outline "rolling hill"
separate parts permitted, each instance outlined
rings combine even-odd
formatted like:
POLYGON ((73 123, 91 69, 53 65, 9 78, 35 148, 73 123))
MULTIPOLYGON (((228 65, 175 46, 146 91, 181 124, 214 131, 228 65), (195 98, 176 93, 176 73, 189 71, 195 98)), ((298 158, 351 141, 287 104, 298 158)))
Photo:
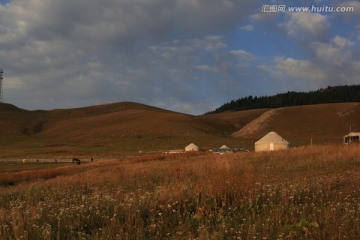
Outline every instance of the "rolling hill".
POLYGON ((270 131, 274 131, 277 132, 286 139, 296 145, 303 145, 310 144, 310 140, 312 136, 314 144, 333 143, 342 143, 342 136, 349 133, 351 124, 351 130, 356 131, 360 131, 360 103, 340 103, 338 104, 329 104, 311 105, 273 109, 266 112, 256 119, 250 122, 238 131, 232 134, 234 137, 258 139, 270 131))
POLYGON ((271 109, 259 109, 194 116, 170 111, 137 103, 127 102, 116 103, 71 109, 59 109, 48 111, 29 111, 21 109, 9 104, 0 104, 0 158, 34 155, 39 156, 63 156, 86 155, 121 154, 128 155, 143 152, 159 151, 183 147, 192 141, 204 148, 218 147, 224 144, 234 147, 244 147, 252 149, 255 141, 270 131, 276 131, 294 145, 308 145, 312 135, 315 144, 332 143, 340 143, 343 135, 349 132, 349 124, 355 130, 360 131, 360 103, 349 103, 312 105, 271 109))
MULTIPOLYGON (((223 143, 231 143, 235 140, 229 135, 260 115, 265 110, 245 111, 237 113, 225 113, 221 115, 205 116, 192 116, 132 102, 123 102, 72 109, 59 109, 48 111, 29 111, 21 109, 9 104, 0 104, 0 112, 1 116, 0 123, 0 144, 1 157, 5 157, 17 155, 74 155, 85 154, 89 152, 96 154, 103 153, 116 153, 132 154, 139 151, 155 151, 182 148, 192 141, 206 148, 214 147, 223 143)), ((236 143, 242 145, 244 143, 236 143)))

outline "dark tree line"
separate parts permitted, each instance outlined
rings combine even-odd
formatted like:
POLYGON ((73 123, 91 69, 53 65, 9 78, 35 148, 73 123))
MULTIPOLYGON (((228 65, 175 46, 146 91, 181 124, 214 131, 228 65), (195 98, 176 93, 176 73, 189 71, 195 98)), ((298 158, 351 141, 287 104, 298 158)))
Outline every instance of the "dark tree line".
POLYGON ((266 108, 276 108, 292 106, 297 106, 315 104, 335 103, 352 102, 360 102, 360 85, 355 85, 349 86, 345 85, 345 86, 328 87, 324 89, 320 89, 316 91, 304 92, 298 92, 290 91, 286 93, 283 93, 272 96, 266 96, 256 97, 250 96, 241 98, 237 100, 234 100, 225 104, 213 111, 208 113, 218 113, 228 111, 236 111, 253 109, 266 108))

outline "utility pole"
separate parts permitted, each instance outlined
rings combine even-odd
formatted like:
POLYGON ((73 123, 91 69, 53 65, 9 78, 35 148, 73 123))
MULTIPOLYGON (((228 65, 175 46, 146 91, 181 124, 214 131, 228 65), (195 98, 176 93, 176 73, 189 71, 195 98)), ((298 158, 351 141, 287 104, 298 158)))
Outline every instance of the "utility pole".
POLYGON ((0 103, 4 102, 3 101, 3 89, 2 85, 3 81, 3 70, 4 69, 0 68, 0 103))

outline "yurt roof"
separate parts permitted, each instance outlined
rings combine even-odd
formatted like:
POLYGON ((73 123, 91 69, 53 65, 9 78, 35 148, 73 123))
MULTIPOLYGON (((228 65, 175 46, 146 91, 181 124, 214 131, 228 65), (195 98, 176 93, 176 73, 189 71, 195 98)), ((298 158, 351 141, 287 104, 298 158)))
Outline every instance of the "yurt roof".
POLYGON ((198 146, 197 146, 193 143, 192 143, 187 146, 185 147, 188 148, 198 148, 198 146))
POLYGON ((220 149, 229 149, 229 147, 225 145, 224 144, 221 148, 220 146, 220 149))
POLYGON ((344 136, 345 137, 359 136, 360 136, 360 132, 350 132, 350 133, 344 136))
POLYGON ((267 134, 262 138, 255 143, 255 144, 268 143, 281 143, 290 144, 287 141, 278 134, 275 132, 270 132, 267 134))

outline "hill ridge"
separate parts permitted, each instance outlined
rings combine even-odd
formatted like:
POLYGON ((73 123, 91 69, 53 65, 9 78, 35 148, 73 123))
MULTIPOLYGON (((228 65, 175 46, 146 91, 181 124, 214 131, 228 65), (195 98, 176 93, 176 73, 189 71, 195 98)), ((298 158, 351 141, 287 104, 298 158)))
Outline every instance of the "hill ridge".
POLYGON ((294 145, 307 145, 312 134, 315 144, 330 143, 341 143, 343 135, 348 133, 350 123, 354 131, 360 131, 360 103, 347 103, 312 105, 271 109, 260 109, 195 116, 174 112, 141 104, 124 102, 71 109, 60 109, 45 111, 38 110, 32 111, 24 110, 10 104, 0 104, 0 158, 15 155, 19 152, 43 154, 69 154, 73 156, 82 152, 101 152, 132 153, 145 150, 151 151, 158 150, 180 149, 192 142, 203 148, 219 147, 223 145, 252 149, 254 142, 270 131, 274 131, 278 133, 294 145))
POLYGON ((256 97, 250 96, 241 98, 224 104, 215 110, 208 113, 218 113, 228 111, 237 111, 253 109, 264 108, 277 108, 293 106, 298 106, 318 104, 336 103, 355 102, 360 102, 360 85, 353 85, 349 86, 346 85, 342 86, 336 86, 332 87, 330 86, 324 89, 322 88, 316 91, 302 92, 289 91, 285 93, 281 93, 271 96, 264 96, 256 97))

